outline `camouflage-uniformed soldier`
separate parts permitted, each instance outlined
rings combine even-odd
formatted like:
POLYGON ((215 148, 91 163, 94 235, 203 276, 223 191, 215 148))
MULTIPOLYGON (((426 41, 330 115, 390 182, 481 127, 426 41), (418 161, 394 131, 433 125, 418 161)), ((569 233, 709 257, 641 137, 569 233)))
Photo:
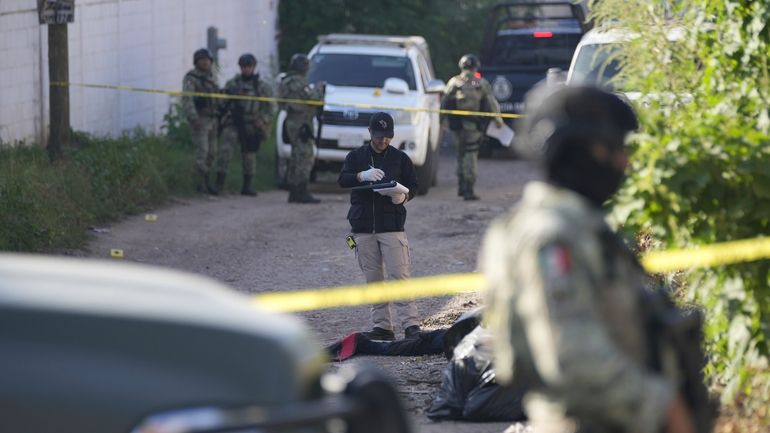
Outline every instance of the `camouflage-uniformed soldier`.
MULTIPOLYGON (((196 149, 195 164, 197 188, 199 192, 206 192, 216 195, 219 191, 210 183, 209 174, 214 162, 217 149, 217 103, 215 99, 198 96, 183 96, 182 101, 183 110, 192 129, 192 140, 196 149)), ((213 57, 207 49, 201 48, 195 52, 193 58, 194 68, 186 73, 183 80, 183 92, 219 93, 219 86, 211 69, 213 61, 213 57)))
POLYGON ((495 358, 498 380, 528 383, 531 389, 525 400, 529 418, 538 433, 636 433, 683 432, 694 433, 691 413, 677 389, 677 370, 667 349, 655 355, 661 365, 659 372, 650 367, 653 356, 642 301, 648 279, 632 253, 606 223, 600 206, 619 188, 627 162, 624 139, 638 125, 631 108, 615 96, 592 88, 563 88, 551 93, 526 117, 525 138, 531 149, 540 149, 538 156, 547 180, 528 183, 519 206, 493 224, 487 233, 479 263, 488 280, 486 322, 495 336, 495 358))
MULTIPOLYGON (((308 193, 307 187, 314 162, 313 139, 313 117, 318 108, 313 105, 298 103, 281 103, 281 108, 286 110, 287 114, 285 126, 291 146, 291 156, 288 167, 287 180, 290 192, 288 201, 296 203, 316 203, 321 202, 308 193)), ((279 87, 279 98, 306 100, 323 100, 323 86, 312 87, 308 85, 306 75, 309 69, 309 60, 305 54, 294 54, 291 59, 289 65, 289 70, 282 80, 279 87)))
MULTIPOLYGON (((221 190, 233 150, 236 146, 240 148, 242 157, 243 177, 242 195, 254 196, 258 195, 252 188, 252 180, 255 173, 256 161, 256 154, 262 142, 269 137, 269 133, 275 110, 274 103, 251 100, 237 100, 233 99, 223 102, 224 116, 221 123, 221 143, 217 165, 218 172, 217 181, 217 188, 221 190)), ((255 74, 257 59, 251 54, 245 54, 240 57, 238 63, 242 72, 227 82, 224 89, 226 94, 250 96, 273 97, 272 87, 260 78, 259 74, 255 74)))
MULTIPOLYGON (((445 88, 442 104, 442 108, 447 109, 490 112, 500 113, 500 107, 493 94, 491 86, 486 80, 477 76, 480 63, 477 57, 471 54, 466 54, 460 60, 458 65, 462 73, 451 78, 445 88)), ((456 116, 449 115, 449 128, 453 131, 457 145, 457 161, 458 195, 463 196, 464 200, 479 200, 474 191, 474 185, 476 180, 478 151, 485 134, 484 131, 488 118, 484 117, 456 116)), ((499 128, 503 125, 502 117, 495 117, 494 121, 499 128)))

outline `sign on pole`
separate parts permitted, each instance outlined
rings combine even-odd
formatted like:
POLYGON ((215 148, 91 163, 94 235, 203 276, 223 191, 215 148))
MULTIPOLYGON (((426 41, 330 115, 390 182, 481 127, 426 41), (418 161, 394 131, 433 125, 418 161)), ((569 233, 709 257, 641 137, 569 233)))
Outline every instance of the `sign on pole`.
POLYGON ((39 24, 65 24, 74 22, 75 8, 75 0, 38 0, 37 2, 39 15, 39 24))

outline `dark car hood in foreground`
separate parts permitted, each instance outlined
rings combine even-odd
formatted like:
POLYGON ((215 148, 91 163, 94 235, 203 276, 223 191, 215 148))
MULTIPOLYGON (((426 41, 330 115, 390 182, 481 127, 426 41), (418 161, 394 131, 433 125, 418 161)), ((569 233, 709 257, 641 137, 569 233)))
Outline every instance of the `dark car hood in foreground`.
POLYGON ((126 432, 144 417, 160 411, 197 406, 214 406, 275 405, 308 397, 323 368, 323 356, 299 321, 249 307, 248 299, 206 278, 144 266, 81 260, 0 254, 0 431, 69 432, 126 432))

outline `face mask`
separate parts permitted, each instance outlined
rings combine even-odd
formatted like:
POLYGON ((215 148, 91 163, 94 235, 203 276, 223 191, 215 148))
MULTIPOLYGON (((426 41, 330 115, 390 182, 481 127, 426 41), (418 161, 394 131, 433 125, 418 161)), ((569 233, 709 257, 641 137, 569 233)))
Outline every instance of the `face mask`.
POLYGON ((609 160, 599 161, 590 155, 588 149, 584 146, 570 146, 569 151, 565 151, 561 158, 552 162, 550 167, 546 169, 548 180, 558 185, 576 192, 588 199, 594 205, 599 207, 611 197, 620 187, 625 177, 625 173, 611 165, 609 160))

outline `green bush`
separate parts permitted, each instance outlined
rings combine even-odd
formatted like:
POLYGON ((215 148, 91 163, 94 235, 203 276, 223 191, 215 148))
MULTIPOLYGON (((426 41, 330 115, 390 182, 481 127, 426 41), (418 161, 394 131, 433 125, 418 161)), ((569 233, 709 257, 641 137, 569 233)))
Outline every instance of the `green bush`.
MULTIPOLYGON (((162 203, 172 195, 194 195, 193 163, 194 154, 189 127, 174 105, 165 120, 163 135, 149 134, 139 129, 116 138, 97 137, 81 132, 72 132, 72 146, 65 159, 51 163, 43 147, 21 145, 0 148, 0 251, 38 252, 81 247, 86 240, 86 230, 91 226, 116 220, 127 214, 137 213, 162 203)), ((258 153, 257 174, 254 187, 262 191, 275 188, 274 170, 275 140, 272 136, 258 153)), ((233 154, 226 188, 227 192, 239 192, 241 188, 241 158, 237 149, 233 154)))
POLYGON ((85 227, 88 223, 87 212, 78 206, 69 196, 72 191, 88 188, 87 179, 70 165, 49 163, 47 154, 42 148, 13 148, 0 150, 0 250, 11 251, 37 251, 48 246, 73 247, 83 241, 85 227))
MULTIPOLYGON (((622 81, 627 89, 638 89, 643 95, 636 104, 642 127, 633 144, 631 176, 613 204, 614 216, 631 231, 650 233, 665 247, 687 247, 766 235, 770 229, 770 70, 767 65, 770 60, 770 0, 692 0, 685 2, 648 1, 636 3, 632 11, 626 0, 605 0, 593 2, 598 25, 622 28, 637 36, 621 47, 622 81), (667 36, 676 27, 683 37, 671 42, 667 36)), ((764 405, 770 398, 770 375, 768 371, 770 324, 770 261, 762 261, 687 272, 684 299, 702 305, 707 314, 706 335, 710 361, 707 371, 727 402, 744 395, 752 405, 764 405)))

